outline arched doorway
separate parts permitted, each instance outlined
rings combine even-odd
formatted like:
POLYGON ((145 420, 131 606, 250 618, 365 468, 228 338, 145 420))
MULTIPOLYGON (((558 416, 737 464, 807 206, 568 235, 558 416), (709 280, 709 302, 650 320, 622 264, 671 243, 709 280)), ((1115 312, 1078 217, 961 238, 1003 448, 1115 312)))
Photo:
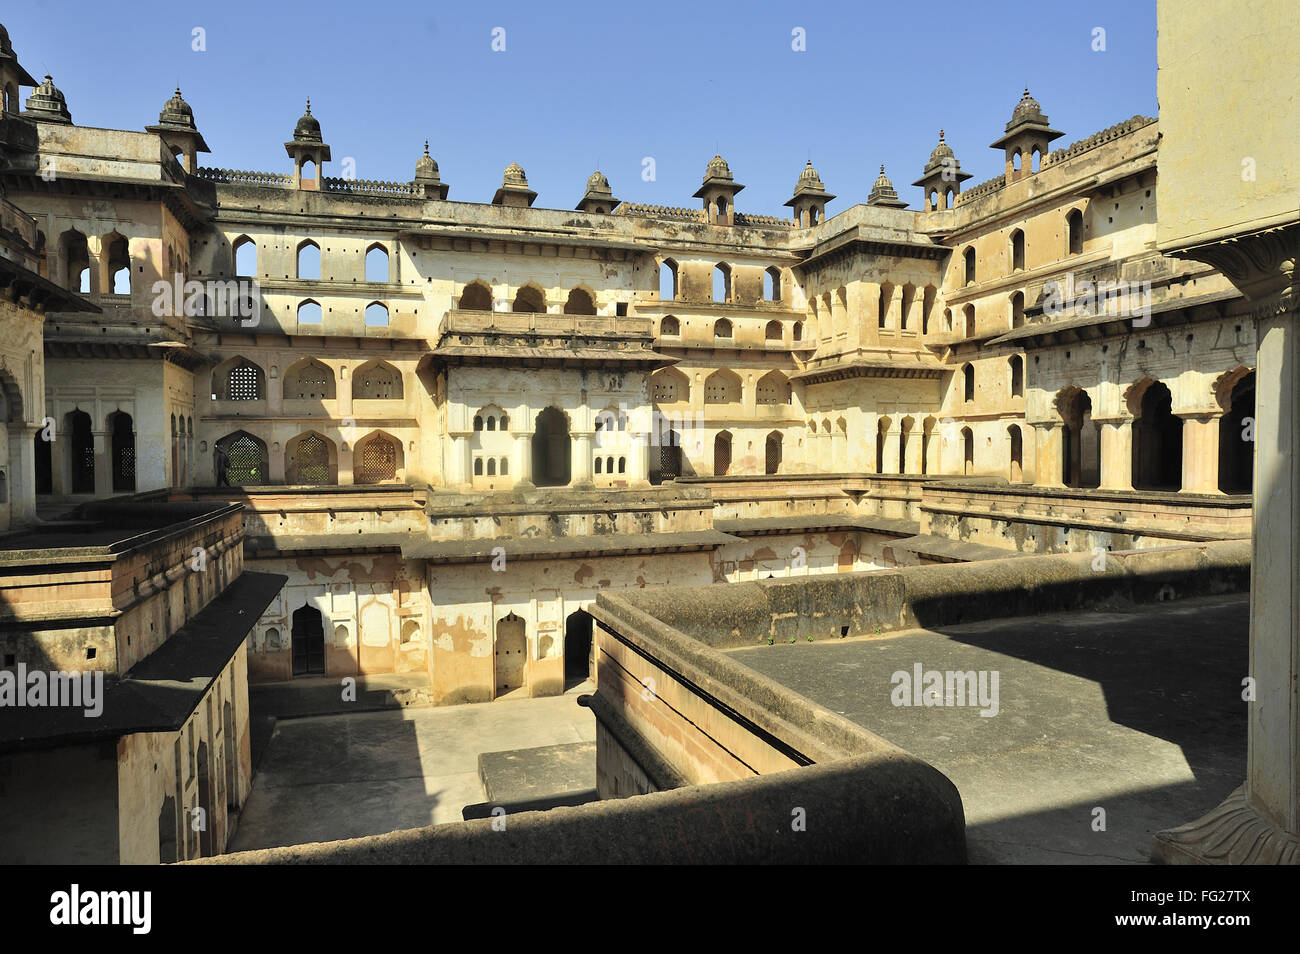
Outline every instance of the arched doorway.
POLYGON ((779 473, 782 461, 783 443, 782 435, 778 432, 773 432, 766 438, 765 453, 765 474, 774 475, 779 473))
POLYGON ((320 675, 325 673, 325 658, 323 622, 320 611, 308 605, 304 605, 293 613, 291 634, 292 654, 292 676, 320 675))
POLYGON ((53 493, 52 441, 46 438, 46 428, 41 428, 34 436, 35 482, 35 493, 39 495, 53 493))
POLYGON ((714 476, 726 476, 729 470, 732 460, 732 437, 729 432, 723 431, 716 435, 714 445, 714 476))
POLYGON ((132 417, 125 412, 117 411, 109 416, 112 474, 112 484, 114 492, 133 492, 136 488, 135 457, 135 439, 132 417))
POLYGON ((1013 482, 1019 482, 1023 480, 1023 442, 1021 430, 1017 425, 1009 425, 1008 430, 1010 463, 1009 472, 1009 479, 1013 482))
POLYGON ((554 407, 548 407, 538 414, 532 442, 533 468, 533 479, 536 486, 567 486, 571 478, 571 444, 568 422, 563 412, 554 407))
POLYGON ((968 426, 961 431, 963 446, 963 473, 967 475, 974 475, 974 451, 973 432, 968 426))
POLYGON ((666 480, 671 480, 681 476, 683 471, 681 441, 680 434, 670 427, 664 427, 659 430, 658 468, 650 474, 650 483, 657 485, 666 480))
POLYGON ((1097 488, 1100 483, 1100 438, 1098 426, 1091 418, 1092 402, 1088 394, 1080 388, 1071 388, 1057 402, 1064 423, 1063 442, 1062 480, 1065 486, 1075 488, 1097 488))
POLYGON ((86 412, 75 410, 67 415, 65 425, 69 438, 70 493, 95 493, 95 459, 93 435, 90 416, 86 412))
POLYGON ((1178 491, 1181 487, 1182 473, 1182 420, 1172 413, 1172 396, 1168 387, 1160 382, 1151 382, 1142 393, 1132 427, 1132 480, 1134 489, 1178 491))
POLYGON ((494 663, 496 694, 498 696, 523 687, 527 657, 527 647, 525 621, 512 612, 497 622, 494 652, 494 663))
POLYGON ((1251 371, 1242 377, 1231 390, 1227 404, 1227 409, 1220 421, 1219 434, 1219 489, 1228 494, 1250 494, 1253 489, 1254 452, 1255 372, 1251 371))
POLYGON ((593 640, 593 618, 585 610, 579 610, 567 616, 566 623, 564 647, 565 687, 567 689, 589 678, 592 672, 593 640))

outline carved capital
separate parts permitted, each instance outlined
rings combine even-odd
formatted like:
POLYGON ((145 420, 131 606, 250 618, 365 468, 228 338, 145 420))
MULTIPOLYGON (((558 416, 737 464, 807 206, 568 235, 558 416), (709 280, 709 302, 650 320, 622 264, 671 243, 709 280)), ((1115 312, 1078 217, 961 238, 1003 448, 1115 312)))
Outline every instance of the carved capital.
POLYGON ((1300 255, 1300 225, 1285 225, 1171 252, 1174 256, 1204 262, 1219 270, 1251 301, 1255 318, 1264 318, 1295 311, 1300 307, 1300 294, 1297 290, 1296 262, 1300 255))

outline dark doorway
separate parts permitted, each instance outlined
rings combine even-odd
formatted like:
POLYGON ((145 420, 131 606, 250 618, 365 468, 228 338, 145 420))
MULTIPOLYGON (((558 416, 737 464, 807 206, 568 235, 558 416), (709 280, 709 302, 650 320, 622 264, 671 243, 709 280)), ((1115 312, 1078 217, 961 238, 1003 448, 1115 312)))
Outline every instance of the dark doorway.
POLYGON ((779 474, 782 461, 783 441, 781 433, 772 433, 766 438, 765 461, 765 473, 771 475, 779 474))
POLYGON ((74 410, 67 418, 70 446, 71 493, 95 493, 95 452, 90 416, 85 412, 74 410))
POLYGON ((1253 473, 1255 442, 1254 424, 1255 404, 1255 372, 1244 375, 1232 389, 1227 411, 1220 420, 1219 437, 1219 488, 1226 494, 1250 494, 1253 489, 1253 473))
POLYGON ((212 813, 211 780, 209 766, 209 750, 206 741, 199 743, 197 753, 197 790, 199 815, 197 822, 191 818, 191 824, 199 824, 200 857, 211 857, 213 853, 212 832, 214 821, 212 813))
POLYGON ((291 641, 292 645, 292 674, 296 676, 325 674, 325 658, 323 624, 320 612, 314 608, 306 605, 294 612, 292 619, 291 641))
POLYGON ((35 447, 35 494, 51 494, 53 490, 52 473, 52 442, 44 438, 44 427, 34 435, 35 447))
POLYGON ((587 612, 580 610, 569 615, 566 621, 564 649, 565 669, 565 688, 569 688, 590 677, 591 673, 593 649, 593 619, 587 612))
POLYGON ((1023 445, 1021 429, 1015 425, 1010 425, 1008 429, 1010 452, 1010 459, 1009 480, 1013 482, 1021 482, 1023 478, 1023 445))
POLYGON ((729 432, 724 431, 715 436, 714 451, 714 476, 726 476, 729 470, 732 460, 732 438, 729 432))
POLYGON ((1177 491, 1181 488, 1182 472, 1182 420, 1172 413, 1172 396, 1168 386, 1154 381, 1142 394, 1139 413, 1133 424, 1132 467, 1133 488, 1140 489, 1177 491))
POLYGON ((177 851, 177 825, 176 804, 173 796, 166 796, 159 814, 158 827, 160 858, 160 863, 165 864, 173 863, 178 860, 177 851))
POLYGON ((567 486, 571 478, 571 444, 567 419, 558 408, 548 407, 538 414, 532 442, 533 466, 533 478, 536 486, 567 486))
POLYGON ((525 621, 514 613, 510 614, 498 621, 496 628, 495 653, 495 679, 497 696, 522 688, 524 684, 527 655, 527 647, 525 621))
POLYGON ((1085 391, 1076 388, 1066 394, 1059 403, 1064 424, 1063 437, 1063 469, 1062 480, 1065 486, 1075 488, 1097 488, 1100 484, 1100 438, 1098 426, 1091 418, 1092 404, 1091 399, 1085 391))
POLYGON ((110 416, 112 474, 113 492, 131 492, 136 489, 135 438, 132 419, 130 415, 119 411, 110 416))
POLYGON ((682 450, 680 444, 680 435, 674 430, 668 429, 660 433, 660 443, 658 449, 657 467, 650 476, 650 483, 657 485, 666 480, 671 480, 682 476, 682 450))

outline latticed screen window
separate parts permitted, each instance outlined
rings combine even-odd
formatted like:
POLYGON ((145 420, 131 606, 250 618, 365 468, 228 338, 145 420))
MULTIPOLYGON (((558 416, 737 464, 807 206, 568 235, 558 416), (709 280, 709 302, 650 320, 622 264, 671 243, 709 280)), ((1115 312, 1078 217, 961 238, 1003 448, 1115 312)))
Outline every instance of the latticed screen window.
POLYGON ((241 365, 232 368, 229 374, 228 393, 228 399, 234 401, 244 401, 259 400, 263 398, 260 371, 252 365, 241 365))
POLYGON ((395 444, 385 439, 377 438, 364 446, 361 452, 359 465, 354 468, 354 479, 356 483, 372 483, 395 479, 397 454, 395 444))
POLYGON ((267 483, 269 471, 265 449, 258 442, 248 435, 243 435, 230 442, 225 448, 228 458, 227 478, 231 485, 254 485, 267 483))
POLYGON ((309 435, 298 442, 296 455, 298 468, 298 478, 301 483, 318 484, 328 483, 329 478, 328 449, 322 439, 315 435, 309 435))

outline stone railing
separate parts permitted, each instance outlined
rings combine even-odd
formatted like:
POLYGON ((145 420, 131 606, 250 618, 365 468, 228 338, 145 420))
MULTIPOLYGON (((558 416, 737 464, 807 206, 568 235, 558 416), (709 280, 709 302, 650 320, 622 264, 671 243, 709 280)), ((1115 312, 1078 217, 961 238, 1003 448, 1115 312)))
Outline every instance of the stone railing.
POLYGON ((739 226, 746 226, 771 227, 791 229, 797 226, 793 221, 772 216, 741 213, 735 213, 735 224, 739 226))
POLYGON ((987 195, 999 190, 1006 185, 1006 177, 1004 173, 995 177, 956 195, 954 201, 954 207, 987 195))
POLYGON ((1156 118, 1136 115, 1129 119, 1098 132, 1082 140, 1077 141, 1066 147, 1049 153, 1042 161, 1043 168, 1074 157, 1080 154, 1129 134, 1137 130, 1156 122, 1156 118))
POLYGON ((198 178, 209 181, 228 184, 241 184, 261 186, 283 187, 292 185, 293 179, 291 175, 268 172, 250 171, 209 168, 199 168, 195 174, 198 178))
POLYGON ((341 178, 326 178, 323 183, 324 191, 337 193, 399 197, 420 197, 424 195, 423 187, 414 182, 403 182, 364 180, 341 178))
POLYGON ((617 213, 621 215, 632 215, 649 216, 660 218, 703 223, 708 220, 704 209, 692 209, 676 207, 670 207, 624 202, 619 206, 617 213))

